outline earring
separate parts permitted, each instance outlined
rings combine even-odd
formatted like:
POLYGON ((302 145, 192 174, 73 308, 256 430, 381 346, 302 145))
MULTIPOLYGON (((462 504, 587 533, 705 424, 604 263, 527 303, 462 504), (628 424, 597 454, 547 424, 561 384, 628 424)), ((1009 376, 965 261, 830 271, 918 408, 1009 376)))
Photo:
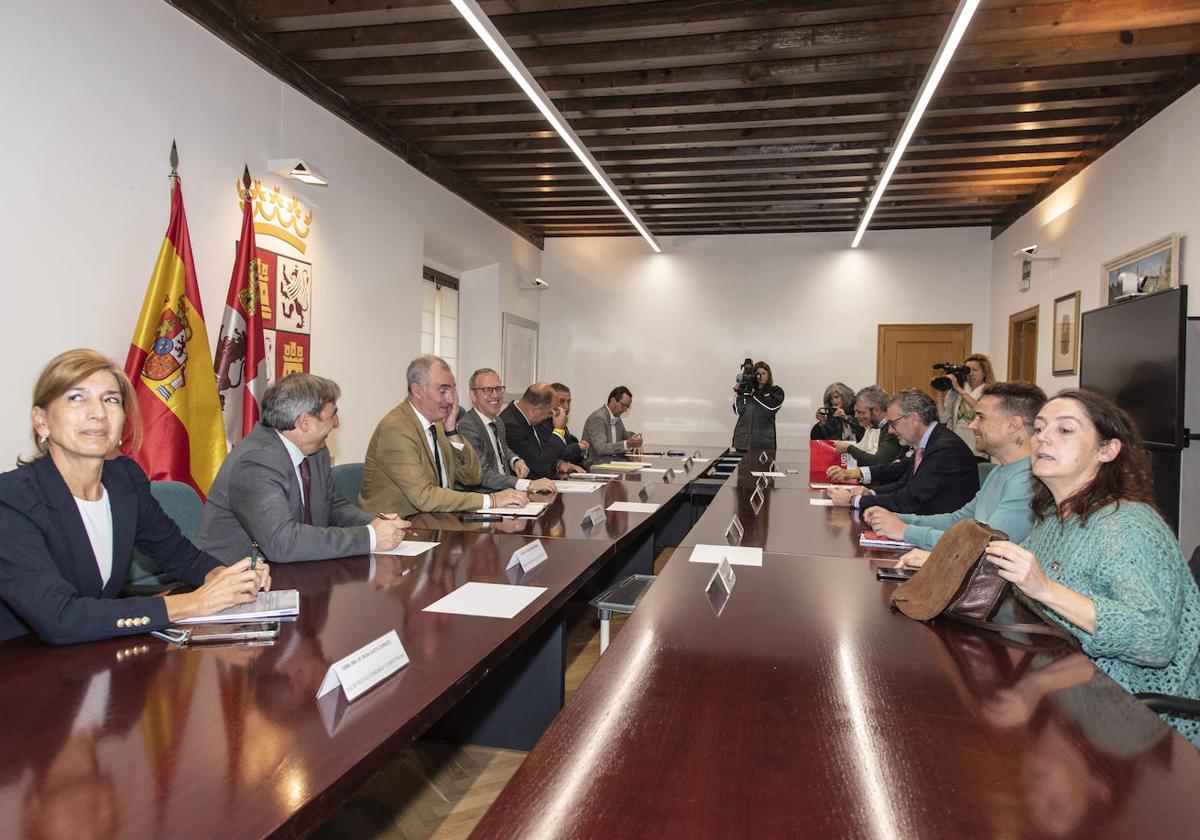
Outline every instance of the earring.
POLYGON ((39 443, 44 446, 48 443, 49 435, 45 434, 40 437, 39 443))

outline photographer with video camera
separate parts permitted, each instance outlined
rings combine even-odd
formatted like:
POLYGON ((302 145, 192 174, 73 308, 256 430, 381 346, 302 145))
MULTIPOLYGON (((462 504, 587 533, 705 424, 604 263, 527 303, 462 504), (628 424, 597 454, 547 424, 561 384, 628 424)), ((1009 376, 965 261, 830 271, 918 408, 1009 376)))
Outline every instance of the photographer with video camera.
POLYGON ((816 411, 816 422, 810 432, 810 440, 835 440, 856 441, 862 437, 864 430, 851 414, 855 404, 855 392, 842 382, 835 382, 826 388, 823 397, 823 406, 816 411))
POLYGON ((933 369, 943 371, 930 382, 935 391, 939 420, 958 435, 971 449, 978 461, 988 461, 988 456, 976 448, 977 442, 970 425, 975 416, 975 408, 985 387, 995 381, 992 365, 988 355, 978 353, 967 356, 962 366, 947 362, 933 365, 933 369))
POLYGON ((783 389, 774 384, 770 366, 764 361, 753 363, 747 357, 735 379, 734 391, 736 395, 733 409, 738 416, 733 435, 732 447, 739 450, 776 448, 776 431, 775 418, 785 398, 783 389))

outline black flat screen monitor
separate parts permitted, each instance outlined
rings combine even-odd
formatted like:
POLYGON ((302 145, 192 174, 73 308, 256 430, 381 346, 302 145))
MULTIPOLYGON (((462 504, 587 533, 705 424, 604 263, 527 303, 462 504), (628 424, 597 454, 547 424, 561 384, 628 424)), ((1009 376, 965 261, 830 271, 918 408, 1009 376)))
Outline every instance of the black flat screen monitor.
POLYGON ((1186 345, 1186 288, 1182 287, 1120 302, 1082 314, 1080 386, 1107 394, 1130 414, 1137 423, 1148 448, 1178 448, 1184 446, 1184 365, 1186 345))

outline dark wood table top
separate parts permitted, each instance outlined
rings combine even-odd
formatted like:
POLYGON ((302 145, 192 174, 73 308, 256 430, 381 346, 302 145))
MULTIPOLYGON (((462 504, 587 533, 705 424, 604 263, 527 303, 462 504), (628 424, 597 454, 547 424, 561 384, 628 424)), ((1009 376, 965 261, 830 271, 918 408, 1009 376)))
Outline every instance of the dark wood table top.
POLYGON ((874 837, 1195 836, 1199 824, 1200 752, 1102 674, 1082 655, 1057 646, 1032 652, 1002 644, 1000 637, 945 620, 927 626, 888 609, 889 584, 877 583, 866 565, 829 557, 767 554, 762 568, 738 567, 735 587, 720 615, 702 590, 714 566, 671 561, 614 642, 478 825, 476 837, 874 837))
POLYGON ((681 544, 681 548, 702 544, 726 544, 725 533, 733 515, 737 515, 745 530, 740 545, 760 547, 770 552, 884 560, 890 561, 900 557, 903 552, 865 549, 857 543, 863 527, 861 515, 846 508, 815 506, 809 500, 825 498, 823 492, 806 489, 766 488, 763 493, 763 504, 756 515, 752 506, 753 486, 737 486, 731 482, 717 492, 704 514, 681 544))
POLYGON ((689 481, 689 475, 683 471, 667 479, 664 473, 625 473, 617 480, 593 482, 579 480, 579 484, 598 485, 599 489, 589 493, 561 493, 551 497, 531 495, 532 501, 550 501, 547 509, 536 518, 511 517, 495 522, 463 522, 456 513, 424 513, 408 517, 416 530, 414 539, 430 539, 430 534, 464 531, 522 534, 531 536, 591 540, 619 541, 643 534, 660 512, 646 513, 607 510, 614 502, 654 503, 667 507, 679 502, 678 497, 689 481), (606 508, 606 522, 602 525, 583 525, 583 516, 586 511, 598 504, 606 508), (639 496, 644 486, 649 497, 644 500, 639 496))
POLYGON ((70 826, 75 838, 86 820, 97 837, 261 837, 277 831, 293 836, 314 827, 396 750, 418 736, 549 619, 615 547, 611 540, 545 540, 549 560, 523 577, 504 570, 512 552, 530 540, 512 534, 442 533, 442 545, 420 557, 377 556, 273 566, 274 587, 301 590, 301 613, 272 646, 176 649, 150 636, 53 648, 27 637, 0 643, 0 709, 6 722, 0 734, 0 837, 15 837, 70 826), (315 693, 330 664, 395 628, 412 662, 350 705, 338 693, 318 703, 315 693), (421 612, 424 607, 470 580, 546 586, 549 590, 512 620, 421 612))

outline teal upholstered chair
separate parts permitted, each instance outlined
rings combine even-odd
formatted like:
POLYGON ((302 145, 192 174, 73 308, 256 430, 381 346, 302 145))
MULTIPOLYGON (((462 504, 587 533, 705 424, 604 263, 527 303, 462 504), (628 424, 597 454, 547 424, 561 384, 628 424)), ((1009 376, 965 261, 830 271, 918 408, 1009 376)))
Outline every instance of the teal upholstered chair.
POLYGON ((352 504, 357 505, 363 478, 363 462, 355 462, 333 466, 331 471, 334 482, 344 498, 352 504))
MULTIPOLYGON (((165 512, 175 521, 183 535, 190 539, 195 535, 200 522, 203 506, 198 494, 190 485, 175 481, 151 481, 151 492, 165 512)), ((125 588, 136 587, 136 591, 162 590, 168 587, 175 581, 160 569, 155 562, 135 550, 125 588)))

